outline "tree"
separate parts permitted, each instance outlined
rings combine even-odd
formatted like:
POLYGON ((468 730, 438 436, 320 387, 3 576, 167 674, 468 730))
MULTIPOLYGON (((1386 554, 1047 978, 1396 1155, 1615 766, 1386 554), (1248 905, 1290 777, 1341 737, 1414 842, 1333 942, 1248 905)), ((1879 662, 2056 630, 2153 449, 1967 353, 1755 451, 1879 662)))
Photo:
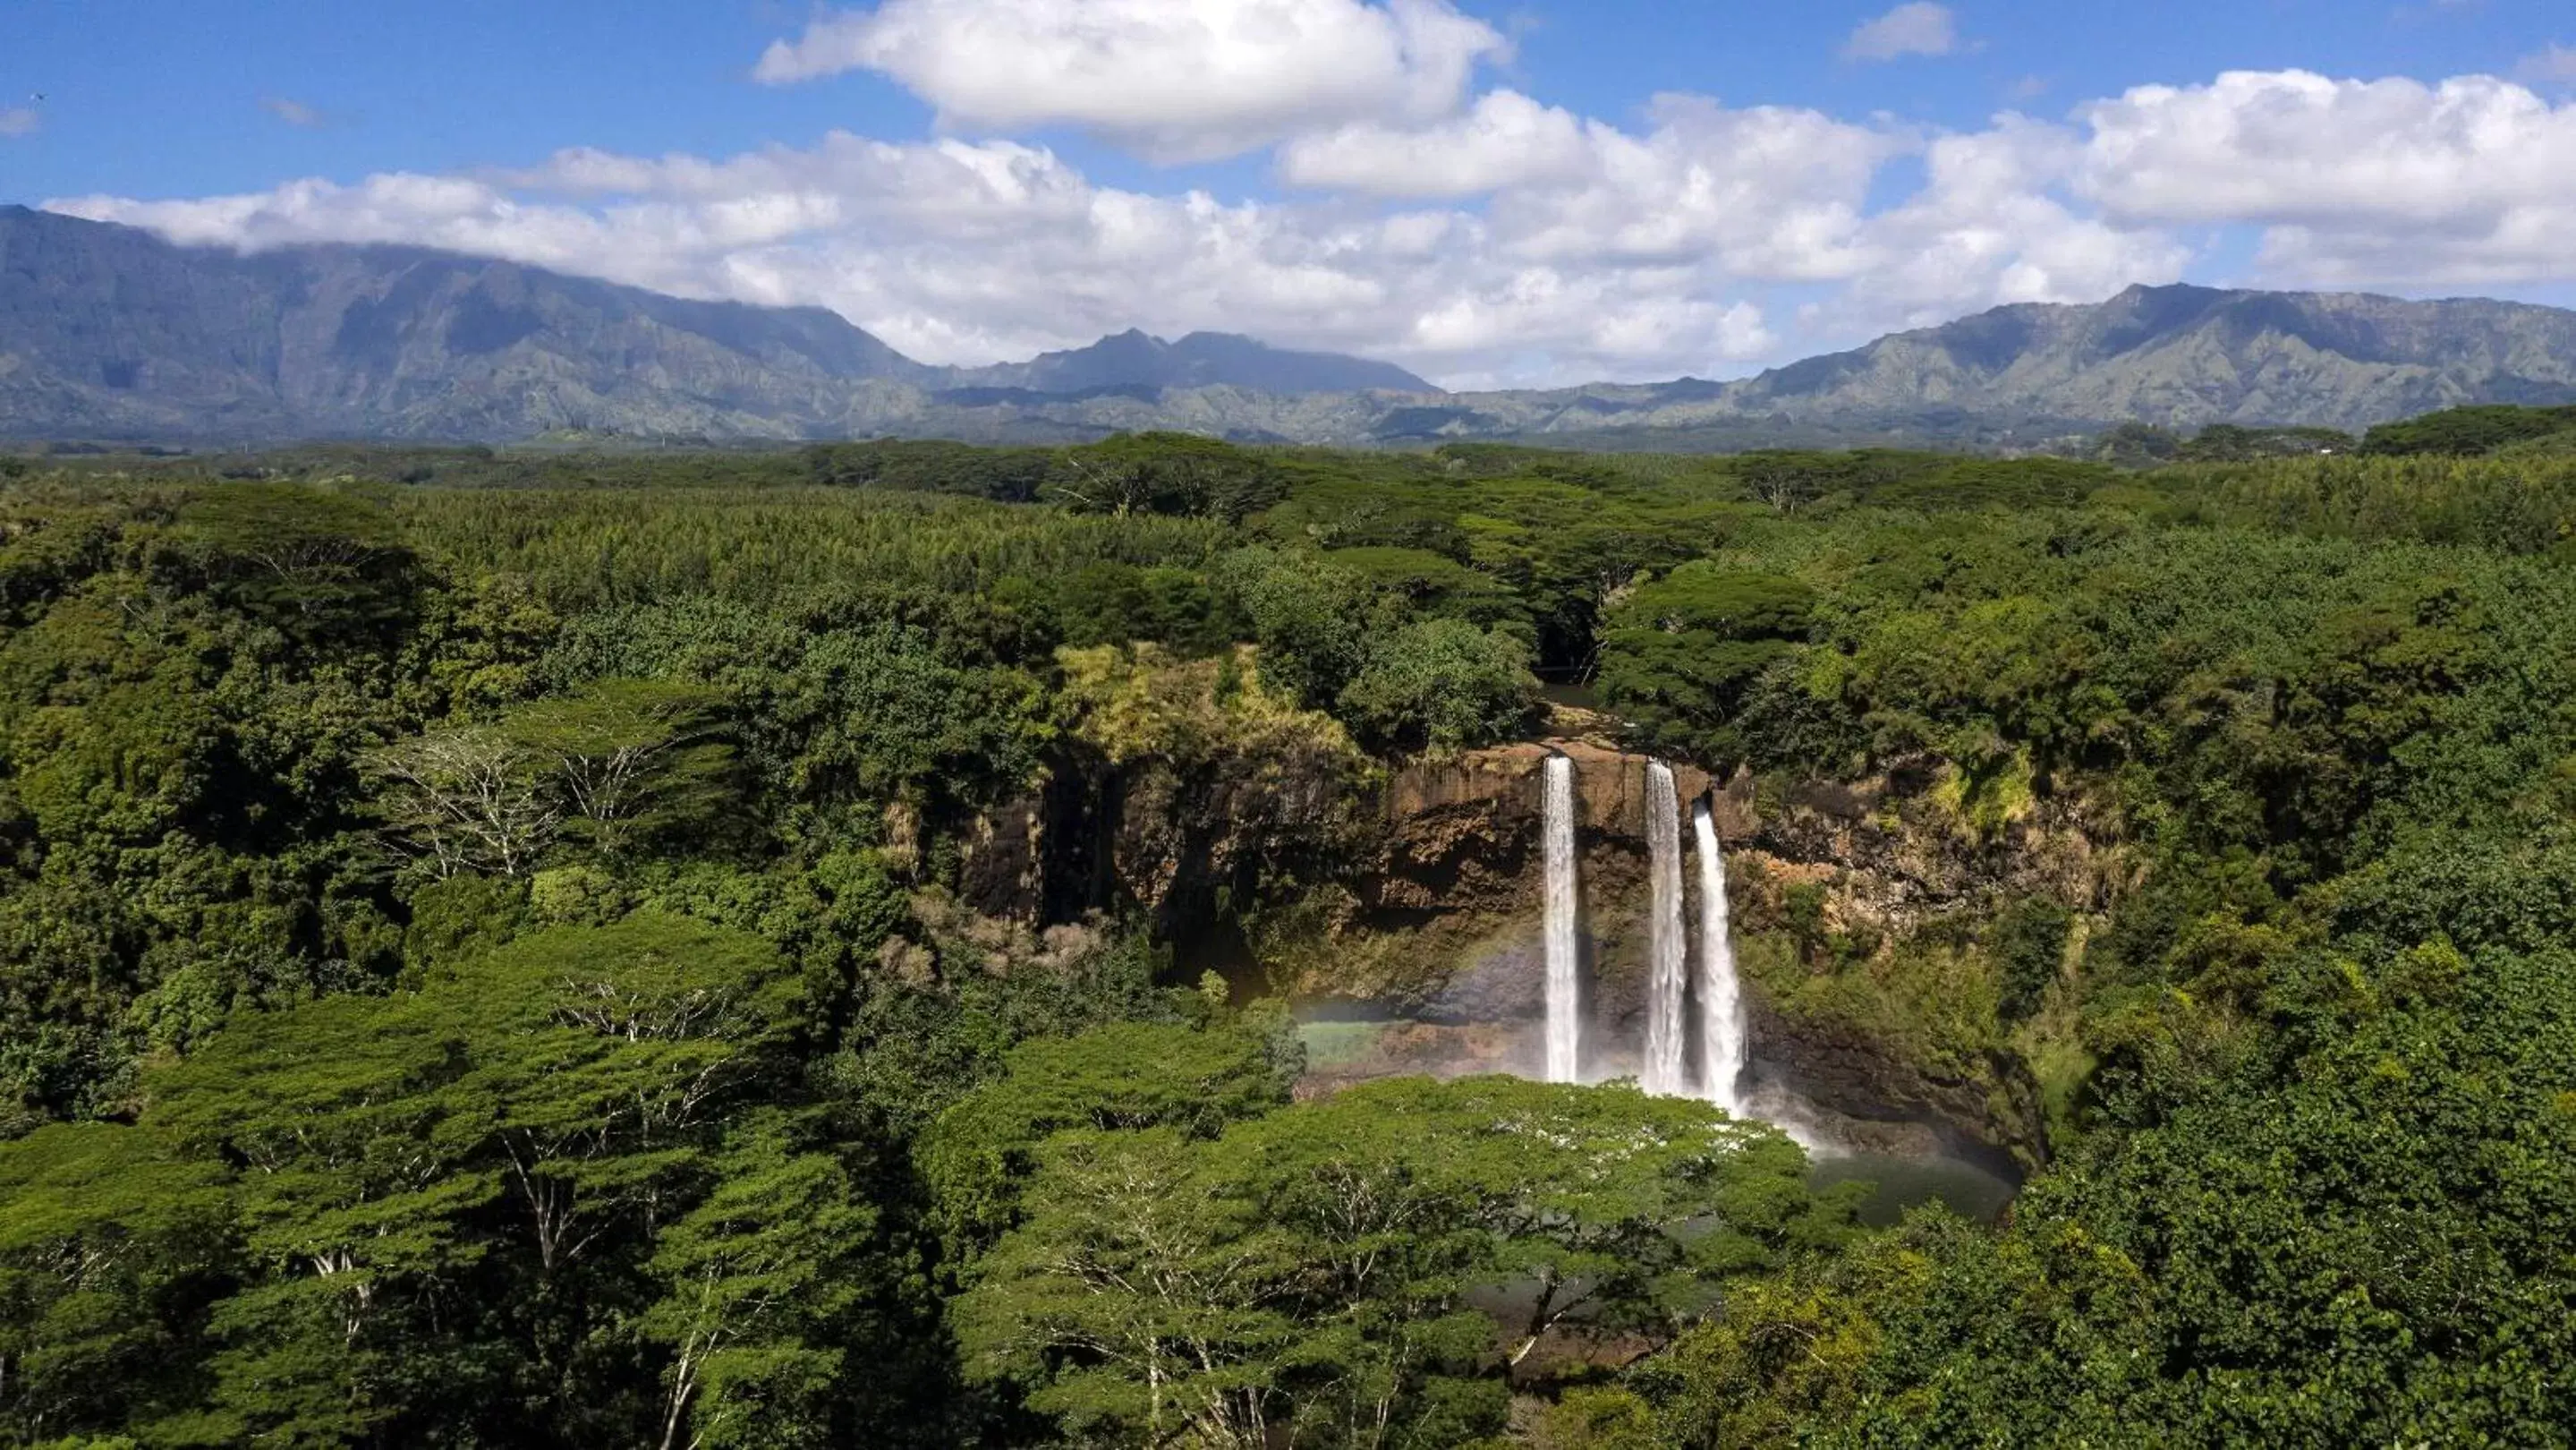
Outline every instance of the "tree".
POLYGON ((40 1445, 74 1434, 113 1432, 129 1421, 184 1408, 200 1387, 194 1379, 205 1307, 217 1275, 230 1265, 232 1222, 223 1173, 216 1164, 181 1153, 164 1135, 147 1129, 94 1123, 48 1126, 0 1147, 0 1437, 40 1445))
POLYGON ((1817 1201, 1803 1186, 1804 1153, 1770 1127, 1732 1122, 1713 1108, 1616 1087, 1597 1090, 1483 1078, 1455 1083, 1383 1081, 1237 1123, 1211 1142, 1164 1126, 1130 1134, 1078 1128, 1042 1146, 1020 1225, 1004 1236, 957 1307, 970 1374, 1016 1380, 1072 1433, 1251 1446, 1278 1432, 1294 1443, 1447 1445, 1499 1430, 1511 1370, 1551 1333, 1616 1333, 1665 1322, 1700 1305, 1703 1282, 1774 1267, 1787 1250, 1831 1244, 1845 1231, 1849 1210, 1817 1201), (1505 1292, 1529 1304, 1502 1344, 1476 1295, 1505 1292))
POLYGON ((1058 1417, 1068 1432, 1156 1446, 1189 1443, 1260 1450, 1274 1415, 1273 1363, 1298 1336, 1284 1293, 1284 1247, 1262 1234, 1254 1211, 1203 1153, 1172 1128, 1129 1134, 1071 1132, 1047 1143, 1030 1189, 1037 1212, 997 1247, 985 1276, 956 1303, 956 1321, 971 1377, 1015 1377, 1027 1385, 1030 1407, 1058 1417))
POLYGON ((836 1159, 827 1153, 795 1151, 790 1126, 776 1113, 757 1113, 734 1126, 713 1166, 717 1182, 704 1199, 660 1234, 647 1270, 660 1295, 639 1321, 642 1334, 666 1358, 658 1443, 662 1450, 831 1444, 831 1395, 845 1386, 856 1327, 844 1321, 871 1288, 865 1281, 878 1221, 836 1159))
POLYGON ((2371 428, 2361 442, 2360 451, 2368 455, 2401 456, 2421 454, 2482 455, 2515 443, 2576 431, 2576 407, 2537 408, 2505 405, 2476 405, 2445 410, 2371 428))
POLYGON ((229 483, 199 492, 179 507, 174 534, 180 557, 195 576, 233 606, 305 637, 386 624, 400 617, 417 582, 413 557, 401 542, 389 510, 344 492, 283 483, 229 483))
POLYGON ((1341 710, 1363 736, 1378 746, 1446 753, 1505 739, 1527 724, 1537 705, 1536 683, 1529 673, 1528 649, 1517 639, 1451 617, 1416 622, 1370 642, 1367 663, 1340 695, 1341 710))
POLYGON ((1727 732, 1765 671, 1787 658, 1808 632, 1816 600, 1812 590, 1791 577, 1724 569, 1708 561, 1682 564, 1663 579, 1638 587, 1610 613, 1603 649, 1599 686, 1612 707, 1638 720, 1658 742, 1711 754, 1739 747, 1727 732))
POLYGON ((1275 469, 1265 460, 1220 440, 1169 431, 1117 436, 1097 443, 1063 451, 1046 493, 1077 509, 1123 517, 1138 513, 1210 515, 1234 522, 1275 502, 1285 489, 1275 469))
POLYGON ((534 871, 564 825, 566 812, 558 793, 557 760, 511 732, 492 726, 448 727, 400 741, 377 752, 370 764, 387 787, 379 807, 387 826, 387 839, 441 880, 469 871, 516 877, 534 871))
POLYGON ((1327 708, 1364 665, 1373 613, 1365 584, 1346 572, 1306 559, 1265 549, 1246 549, 1227 556, 1221 571, 1224 584, 1241 605, 1262 652, 1264 679, 1309 708, 1327 708))
POLYGON ((1756 498, 1783 514, 1790 514, 1822 497, 1834 481, 1831 475, 1816 465, 1822 461, 1806 455, 1760 452, 1744 455, 1736 464, 1738 475, 1756 498))
POLYGON ((1019 1220, 1023 1192, 1041 1144, 1057 1133, 1085 1127, 1101 1131, 1134 1131, 1168 1126, 1194 1139, 1213 1138, 1233 1121, 1258 1115, 1287 1101, 1287 1087, 1268 1041, 1248 1032, 1230 1029, 1209 1031, 1172 1024, 1135 1023, 1106 1026, 1066 1038, 1040 1038, 1018 1045, 1005 1056, 1002 1074, 945 1110, 922 1136, 917 1158, 942 1228, 951 1272, 966 1278, 979 1255, 1019 1220))
POLYGON ((604 927, 570 927, 541 932, 439 973, 420 996, 418 1011, 474 1042, 472 1067, 456 1083, 497 1153, 499 1174, 523 1212, 540 1275, 551 1277, 583 1259, 605 1234, 649 1232, 659 1208, 698 1165, 726 1107, 760 1078, 793 1019, 796 981, 776 953, 754 938, 648 912, 604 927))
POLYGON ((240 1162, 237 1196, 249 1282, 214 1308, 210 1326, 223 1347, 214 1359, 209 1435, 329 1443, 362 1439, 407 1407, 400 1386, 444 1348, 435 1307, 482 1251, 470 1221, 498 1192, 498 1180, 477 1161, 484 1136, 475 1102, 457 1089, 467 1067, 463 1044, 397 1003, 340 995, 282 1012, 245 1014, 189 1059, 152 1075, 150 1125, 193 1152, 240 1162))
POLYGON ((609 679, 522 706, 507 718, 502 733, 537 759, 548 763, 562 794, 568 824, 613 854, 665 833, 705 825, 730 797, 735 757, 723 712, 728 701, 719 690, 683 682, 609 679))

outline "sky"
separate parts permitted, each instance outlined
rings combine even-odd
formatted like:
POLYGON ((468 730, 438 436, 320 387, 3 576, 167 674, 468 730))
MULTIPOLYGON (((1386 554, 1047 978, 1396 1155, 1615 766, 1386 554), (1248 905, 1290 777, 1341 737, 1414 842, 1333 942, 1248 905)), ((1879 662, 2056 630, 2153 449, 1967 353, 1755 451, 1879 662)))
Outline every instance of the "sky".
POLYGON ((150 228, 181 242, 248 249, 311 241, 398 241, 452 248, 693 296, 829 307, 924 362, 1008 361, 1136 326, 1166 337, 1206 329, 1390 359, 1454 388, 1731 376, 2009 302, 2096 302, 2132 284, 2193 283, 2576 301, 2576 7, 2567 0, 1999 0, 1762 4, 1723 0, 885 0, 857 7, 709 0, 0 0, 0 199, 150 228))

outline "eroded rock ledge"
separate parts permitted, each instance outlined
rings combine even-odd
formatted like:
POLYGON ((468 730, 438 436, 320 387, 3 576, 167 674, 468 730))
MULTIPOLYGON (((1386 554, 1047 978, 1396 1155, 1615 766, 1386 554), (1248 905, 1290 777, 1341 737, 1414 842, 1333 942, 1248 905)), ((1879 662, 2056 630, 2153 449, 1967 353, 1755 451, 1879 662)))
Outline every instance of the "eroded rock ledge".
MULTIPOLYGON (((1187 776, 1148 761, 1087 781, 1061 781, 1049 800, 1002 813, 969 844, 963 875, 981 911, 1048 918, 1099 906, 1152 912, 1197 961, 1246 973, 1313 1012, 1412 1025, 1383 1036, 1385 1052, 1335 1069, 1354 1072, 1520 1070, 1544 1005, 1542 835, 1545 761, 1560 753, 1576 761, 1594 1020, 1611 1042, 1641 1038, 1646 948, 1646 757, 1576 738, 1498 747, 1384 773, 1357 769, 1329 748, 1228 757, 1187 776)), ((1830 934, 1847 949, 1814 971, 1855 971, 1847 944, 1900 942, 1945 915, 1982 913, 2019 896, 2042 895, 2094 912, 2135 882, 2136 867, 2108 809, 2087 798, 2036 792, 1981 828, 1964 817, 1944 766, 1931 763, 1858 782, 1724 779, 1676 766, 1682 799, 1708 795, 1728 854, 1735 923, 1753 946, 1796 930, 1830 934)), ((1831 1111, 1859 1120, 1917 1127, 2038 1163, 2048 1150, 2030 1071, 2009 1051, 1926 1050, 1896 1034, 1777 1002, 1749 972, 1757 1073, 1831 1111)), ((1766 971, 1807 971, 1780 948, 1766 971)))

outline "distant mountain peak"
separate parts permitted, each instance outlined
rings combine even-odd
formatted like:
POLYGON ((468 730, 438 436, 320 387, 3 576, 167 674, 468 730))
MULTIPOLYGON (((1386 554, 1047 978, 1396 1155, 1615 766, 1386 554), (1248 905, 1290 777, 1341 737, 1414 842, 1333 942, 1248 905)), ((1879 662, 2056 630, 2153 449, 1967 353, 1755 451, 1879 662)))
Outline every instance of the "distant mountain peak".
POLYGON ((1626 438, 1755 446, 1840 439, 1982 441, 2017 447, 2124 422, 2310 424, 2352 429, 2463 403, 2576 403, 2576 312, 2513 303, 2138 285, 2095 305, 2015 304, 1773 370, 1753 379, 1449 395, 1389 362, 1276 347, 1237 333, 1198 330, 1168 342, 1137 327, 1023 363, 967 369, 924 367, 830 311, 683 299, 520 264, 406 246, 310 244, 250 253, 175 245, 135 229, 0 204, 0 437, 146 441, 280 439, 317 436, 518 439, 547 433, 780 440, 888 433, 998 441, 1068 441, 1163 427, 1256 441, 1365 443, 1453 438, 1626 438))
POLYGON ((1343 355, 1283 349, 1239 334, 1197 330, 1171 342, 1133 328, 1083 348, 1047 353, 1027 363, 961 370, 952 386, 963 388, 1005 388, 1040 395, 1089 395, 1106 389, 1230 387, 1286 396, 1384 391, 1426 393, 1439 391, 1434 385, 1392 364, 1343 355))
POLYGON ((396 244, 303 244, 250 253, 175 244, 138 229, 8 205, 0 207, 0 396, 0 436, 158 439, 328 436, 515 438, 556 431, 721 437, 829 437, 872 431, 871 389, 973 390, 1148 404, 1162 389, 1222 386, 1281 395, 1431 388, 1389 363, 1272 349, 1249 338, 1199 332, 1172 344, 1133 328, 1090 346, 999 369, 940 369, 919 364, 827 309, 682 299, 504 260, 396 244))
POLYGON ((2073 424, 2137 421, 2189 427, 2218 423, 2319 425, 2350 429, 2463 403, 2576 401, 2576 311, 2480 300, 2416 301, 2362 294, 2290 293, 2169 284, 2131 286, 2099 305, 2004 307, 1770 372, 1731 389, 1727 400, 1741 410, 1769 409, 1800 417, 1889 415, 1934 408, 2073 424))

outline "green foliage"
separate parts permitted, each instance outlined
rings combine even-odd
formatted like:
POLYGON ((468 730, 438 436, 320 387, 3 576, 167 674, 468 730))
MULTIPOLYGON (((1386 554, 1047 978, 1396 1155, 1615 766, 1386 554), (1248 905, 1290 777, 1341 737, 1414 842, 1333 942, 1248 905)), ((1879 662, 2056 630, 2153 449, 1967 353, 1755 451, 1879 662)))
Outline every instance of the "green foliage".
POLYGON ((2472 456, 2494 453, 2505 446, 2576 430, 2576 407, 2541 408, 2498 405, 2478 405, 2451 409, 2372 428, 2363 439, 2362 452, 2384 456, 2428 454, 2472 456))
POLYGON ((962 1271, 1019 1219, 1022 1190, 1041 1142, 1066 1130, 1131 1131, 1168 1126, 1193 1139, 1215 1138, 1229 1122, 1260 1115, 1288 1100, 1269 1042, 1241 1030, 1206 1032, 1176 1024, 1135 1023, 1099 1028, 1070 1038, 1034 1038, 1006 1054, 1000 1075, 947 1108, 923 1135, 917 1157, 947 1242, 948 1262, 962 1271))
POLYGON ((2243 463, 2261 459, 2312 457, 2352 452, 2358 444, 2351 435, 2337 430, 2312 427, 2249 427, 2231 424, 2214 424, 2189 437, 2159 426, 2131 423, 2112 429, 2096 446, 2096 457, 2120 467, 2145 468, 2174 463, 2243 463))
POLYGON ((1138 568, 1121 562, 1091 564, 1062 581, 1052 608, 1066 646, 1077 647, 1148 642, 1165 644, 1192 654, 1216 653, 1244 633, 1241 619, 1201 571, 1169 567, 1138 568))
POLYGON ((1713 1109, 1618 1088, 1586 1089, 1484 1079, 1450 1084, 1387 1081, 1236 1124, 1211 1142, 1170 1127, 1065 1131, 1042 1148, 1022 1224, 1003 1237, 957 1308, 970 1373, 1014 1381, 1076 1436, 1255 1444, 1274 1427, 1292 1443, 1452 1444, 1502 1430, 1510 1371, 1542 1337, 1576 1324, 1601 1335, 1657 1321, 1691 1303, 1705 1282, 1769 1267, 1786 1248, 1834 1242, 1840 1223, 1803 1189, 1804 1154, 1773 1129, 1730 1122, 1713 1109), (1506 1346, 1471 1296, 1508 1289, 1528 1303, 1506 1346))
POLYGON ((1774 574, 1734 572, 1707 561, 1695 561, 1633 591, 1611 610, 1604 639, 1600 685, 1605 701, 1635 720, 1655 742, 1713 759, 1745 748, 1729 726, 1745 709, 1760 677, 1789 658, 1808 632, 1816 595, 1799 580, 1774 574))
POLYGON ((238 483, 215 488, 190 499, 177 510, 174 533, 177 556, 193 580, 233 607, 299 635, 316 636, 388 622, 405 605, 411 584, 411 562, 389 510, 346 493, 282 484, 238 483))
POLYGON ((1349 573, 1311 559, 1264 549, 1251 549, 1229 556, 1223 563, 1224 585, 1239 601, 1261 651, 1265 677, 1308 708, 1324 708, 1338 697, 1366 664, 1370 597, 1365 582, 1349 573))
POLYGON ((660 1295, 639 1321, 641 1337, 664 1352, 662 1443, 767 1447, 833 1444, 833 1396, 851 1391, 857 1338, 868 1326, 854 1313, 864 1304, 877 1218, 842 1165, 829 1153, 797 1152, 786 1123, 763 1114, 734 1128, 715 1163, 716 1185, 697 1206, 663 1232, 646 1270, 660 1295))
POLYGON ((67 1429, 182 1409, 196 1391, 188 1362, 213 1283, 230 1259, 233 1223, 220 1169, 180 1153, 160 1134, 123 1125, 51 1125, 0 1147, 0 1346, 0 1434, 14 1443, 45 1444, 67 1429))
POLYGON ((1055 466, 1055 460, 1046 450, 980 448, 952 442, 881 439, 864 443, 819 445, 804 452, 815 483, 830 487, 854 487, 964 495, 1004 502, 1024 503, 1036 500, 1055 466))
POLYGON ((2571 1392, 2576 934, 2576 465, 2549 410, 2466 411, 2348 441, 2302 430, 2121 431, 2103 464, 1889 452, 1613 457, 1476 445, 1368 456, 1153 436, 1041 451, 884 442, 704 456, 318 446, 262 457, 50 459, 0 496, 0 1440, 12 1444, 1285 1444, 2555 1444, 2571 1392), (1279 1006, 1227 1004, 1292 921, 1366 956, 1411 949, 1372 929, 1385 766, 1527 729, 1534 675, 1589 683, 1639 747, 1757 776, 1764 847, 1843 870, 1739 875, 1740 958, 1767 1031, 1811 1035, 2015 1136, 2036 1173, 2000 1227, 1927 1215, 1866 1235, 1778 1134, 1622 1088, 1388 1081, 1292 1103, 1302 1059, 1279 1006))
MULTIPOLYGON (((854 819, 868 802, 978 800, 1011 795, 1029 783, 1052 732, 1037 682, 1026 673, 959 656, 957 646, 920 627, 879 623, 815 630, 746 606, 699 597, 588 616, 569 631, 550 662, 551 671, 570 680, 640 679, 729 711, 742 764, 764 797, 764 812, 784 834, 864 841, 866 828, 854 819)), ((704 787, 723 779, 710 722, 692 736, 696 776, 704 787)))
POLYGON ((2055 902, 2034 896, 2016 904, 1997 919, 1989 945, 2002 983, 1998 1009, 2006 1021, 2024 1020, 2038 1011, 2049 988, 2058 980, 2073 922, 2072 914, 2055 902))
POLYGON ((2323 951, 2286 960, 2271 994, 2280 1032, 2271 1047, 2205 1079, 2167 1122, 2114 1142, 2026 1193, 1999 1241, 1933 1220, 1911 1224, 1902 1239, 1788 1283, 1642 1380, 1675 1417, 1674 1438, 1821 1439, 1834 1443, 1951 1443, 2048 1406, 2051 1443, 2158 1441, 2191 1445, 2506 1441, 2548 1422, 2544 1406, 2565 1393, 2571 1281, 2563 1247, 2576 1118, 2566 1113, 2564 1052, 2576 1023, 2563 961, 2495 955, 2472 960, 2437 945, 2356 963, 2323 951), (1819 1353, 1795 1358, 1765 1348, 1795 1332, 1819 1353))
POLYGON ((568 816, 597 847, 612 854, 644 847, 673 834, 707 831, 734 797, 736 753, 729 739, 728 700, 720 691, 683 682, 609 679, 520 707, 504 719, 504 734, 547 763, 568 816))
POLYGON ((1365 739, 1383 748, 1446 753, 1510 737, 1528 721, 1537 701, 1526 648, 1518 640, 1453 617, 1416 622, 1373 642, 1367 662, 1341 693, 1342 712, 1365 739))
POLYGON ((1051 474, 1047 492, 1078 511, 1124 517, 1134 514, 1209 516, 1235 522, 1278 501, 1285 487, 1268 460, 1219 440, 1179 433, 1150 432, 1116 437, 1063 452, 1051 474))

